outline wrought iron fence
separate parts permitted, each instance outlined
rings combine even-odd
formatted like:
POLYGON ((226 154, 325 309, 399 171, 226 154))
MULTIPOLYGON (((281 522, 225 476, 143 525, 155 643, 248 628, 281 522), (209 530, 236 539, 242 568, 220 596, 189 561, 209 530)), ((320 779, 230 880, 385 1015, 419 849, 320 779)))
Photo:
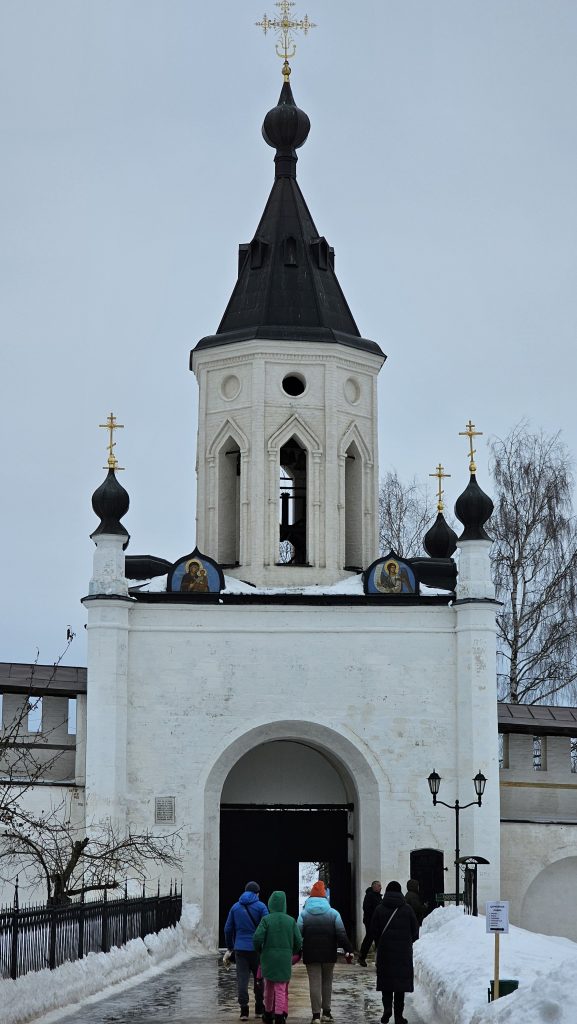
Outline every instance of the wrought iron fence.
POLYGON ((124 897, 109 900, 105 890, 103 900, 85 902, 82 897, 78 902, 62 905, 19 908, 17 888, 13 907, 0 909, 0 977, 14 979, 29 972, 47 968, 53 969, 66 961, 80 959, 90 952, 107 952, 114 946, 121 946, 132 939, 145 936, 176 924, 180 918, 182 907, 182 889, 171 883, 169 894, 161 896, 159 887, 156 896, 146 896, 144 890, 139 897, 129 897, 125 886, 124 897))

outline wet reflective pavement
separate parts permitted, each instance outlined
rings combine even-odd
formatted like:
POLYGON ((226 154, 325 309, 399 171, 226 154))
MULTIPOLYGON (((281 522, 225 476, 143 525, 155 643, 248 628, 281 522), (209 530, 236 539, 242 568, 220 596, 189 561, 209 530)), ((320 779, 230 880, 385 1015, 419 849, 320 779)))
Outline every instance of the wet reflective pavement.
MULTIPOLYGON (((68 1024, 200 1024, 207 1021, 235 1024, 239 1017, 234 966, 227 971, 213 955, 190 960, 155 977, 149 978, 124 991, 113 994, 96 1003, 86 1004, 61 1019, 68 1024)), ((332 1012, 336 1024, 379 1024, 382 1013, 380 995, 374 990, 375 980, 374 967, 362 968, 355 964, 350 966, 338 963, 334 973, 332 1012)), ((301 963, 294 968, 289 991, 289 1024, 309 1024, 311 1017, 306 968, 301 963)), ((408 994, 404 1014, 410 1024, 426 1024, 413 1010, 412 997, 408 994)), ((251 1024, 255 1022, 254 1005, 251 997, 251 1024)))

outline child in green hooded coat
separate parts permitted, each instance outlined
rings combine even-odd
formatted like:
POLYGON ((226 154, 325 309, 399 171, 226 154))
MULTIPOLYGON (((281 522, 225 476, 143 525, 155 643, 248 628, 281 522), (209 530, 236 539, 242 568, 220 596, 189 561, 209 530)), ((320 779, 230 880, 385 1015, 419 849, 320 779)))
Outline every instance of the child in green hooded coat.
POLYGON ((302 937, 294 919, 286 913, 286 894, 282 891, 274 891, 268 901, 269 914, 262 918, 253 936, 254 949, 260 954, 260 962, 264 984, 264 997, 265 1013, 262 1019, 269 1024, 274 1020, 275 1024, 281 1024, 288 1013, 288 984, 291 978, 293 958, 297 959, 302 947, 302 937))

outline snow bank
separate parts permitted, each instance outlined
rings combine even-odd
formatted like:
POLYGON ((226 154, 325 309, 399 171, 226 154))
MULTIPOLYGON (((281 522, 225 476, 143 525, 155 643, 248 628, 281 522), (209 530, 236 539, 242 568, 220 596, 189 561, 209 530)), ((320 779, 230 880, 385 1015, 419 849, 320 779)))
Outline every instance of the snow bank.
POLYGON ((0 1019, 3 1024, 23 1024, 49 1012, 46 1024, 60 1016, 49 1011, 61 1010, 82 1002, 91 996, 103 997, 110 986, 130 987, 130 979, 138 977, 138 982, 146 975, 157 974, 187 959, 207 952, 198 939, 197 933, 200 914, 198 906, 186 903, 183 908, 181 920, 175 927, 164 929, 160 933, 133 940, 120 949, 115 947, 108 953, 89 953, 84 959, 66 963, 52 971, 46 969, 28 974, 14 981, 10 979, 0 980, 0 1019))
POLYGON ((417 983, 416 1006, 425 1019, 435 1018, 445 1024, 547 1024, 575 1024, 577 1020, 577 944, 567 939, 537 934, 511 925, 509 934, 500 938, 500 978, 519 979, 519 990, 488 1005, 487 993, 494 966, 494 937, 485 933, 485 917, 473 918, 453 907, 435 911, 425 919, 419 940, 414 947, 415 975, 417 983))

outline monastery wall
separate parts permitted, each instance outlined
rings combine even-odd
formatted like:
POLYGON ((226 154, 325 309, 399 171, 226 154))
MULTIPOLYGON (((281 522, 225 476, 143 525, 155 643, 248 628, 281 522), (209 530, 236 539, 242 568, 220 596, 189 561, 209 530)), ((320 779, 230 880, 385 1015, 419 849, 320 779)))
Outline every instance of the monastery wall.
MULTIPOLYGON (((233 766, 253 749, 271 741, 293 741, 319 752, 335 767, 355 812, 354 872, 357 904, 372 877, 408 879, 411 850, 427 847, 444 850, 448 892, 454 890, 454 813, 440 806, 434 808, 426 780, 433 768, 443 777, 439 798, 467 803, 475 798, 472 778, 480 768, 488 779, 482 808, 472 807, 461 815, 461 853, 484 855, 492 864, 480 872, 480 900, 494 898, 499 878, 499 793, 494 664, 482 645, 492 645, 494 609, 481 603, 467 605, 465 621, 453 605, 344 605, 119 603, 96 599, 89 604, 89 703, 87 786, 90 815, 105 815, 112 804, 124 807, 135 828, 182 829, 184 844, 184 896, 203 905, 206 926, 216 934, 219 858, 219 809, 223 786, 233 766), (118 719, 126 713, 126 771, 121 762, 103 764, 89 752, 103 750, 106 721, 98 713, 98 686, 106 695, 106 718, 114 714, 112 677, 106 682, 106 667, 117 660, 109 645, 115 641, 118 651, 126 650, 126 667, 117 683, 118 719), (175 797, 175 824, 155 825, 155 797, 175 797), (472 685, 462 683, 472 672, 472 685)), ((313 784, 296 768, 290 798, 315 803, 321 792, 317 773, 313 784)), ((273 802, 265 761, 260 763, 262 803, 273 802)), ((248 797, 258 803, 259 781, 252 776, 248 797)), ((238 775, 233 800, 240 800, 238 775)))

